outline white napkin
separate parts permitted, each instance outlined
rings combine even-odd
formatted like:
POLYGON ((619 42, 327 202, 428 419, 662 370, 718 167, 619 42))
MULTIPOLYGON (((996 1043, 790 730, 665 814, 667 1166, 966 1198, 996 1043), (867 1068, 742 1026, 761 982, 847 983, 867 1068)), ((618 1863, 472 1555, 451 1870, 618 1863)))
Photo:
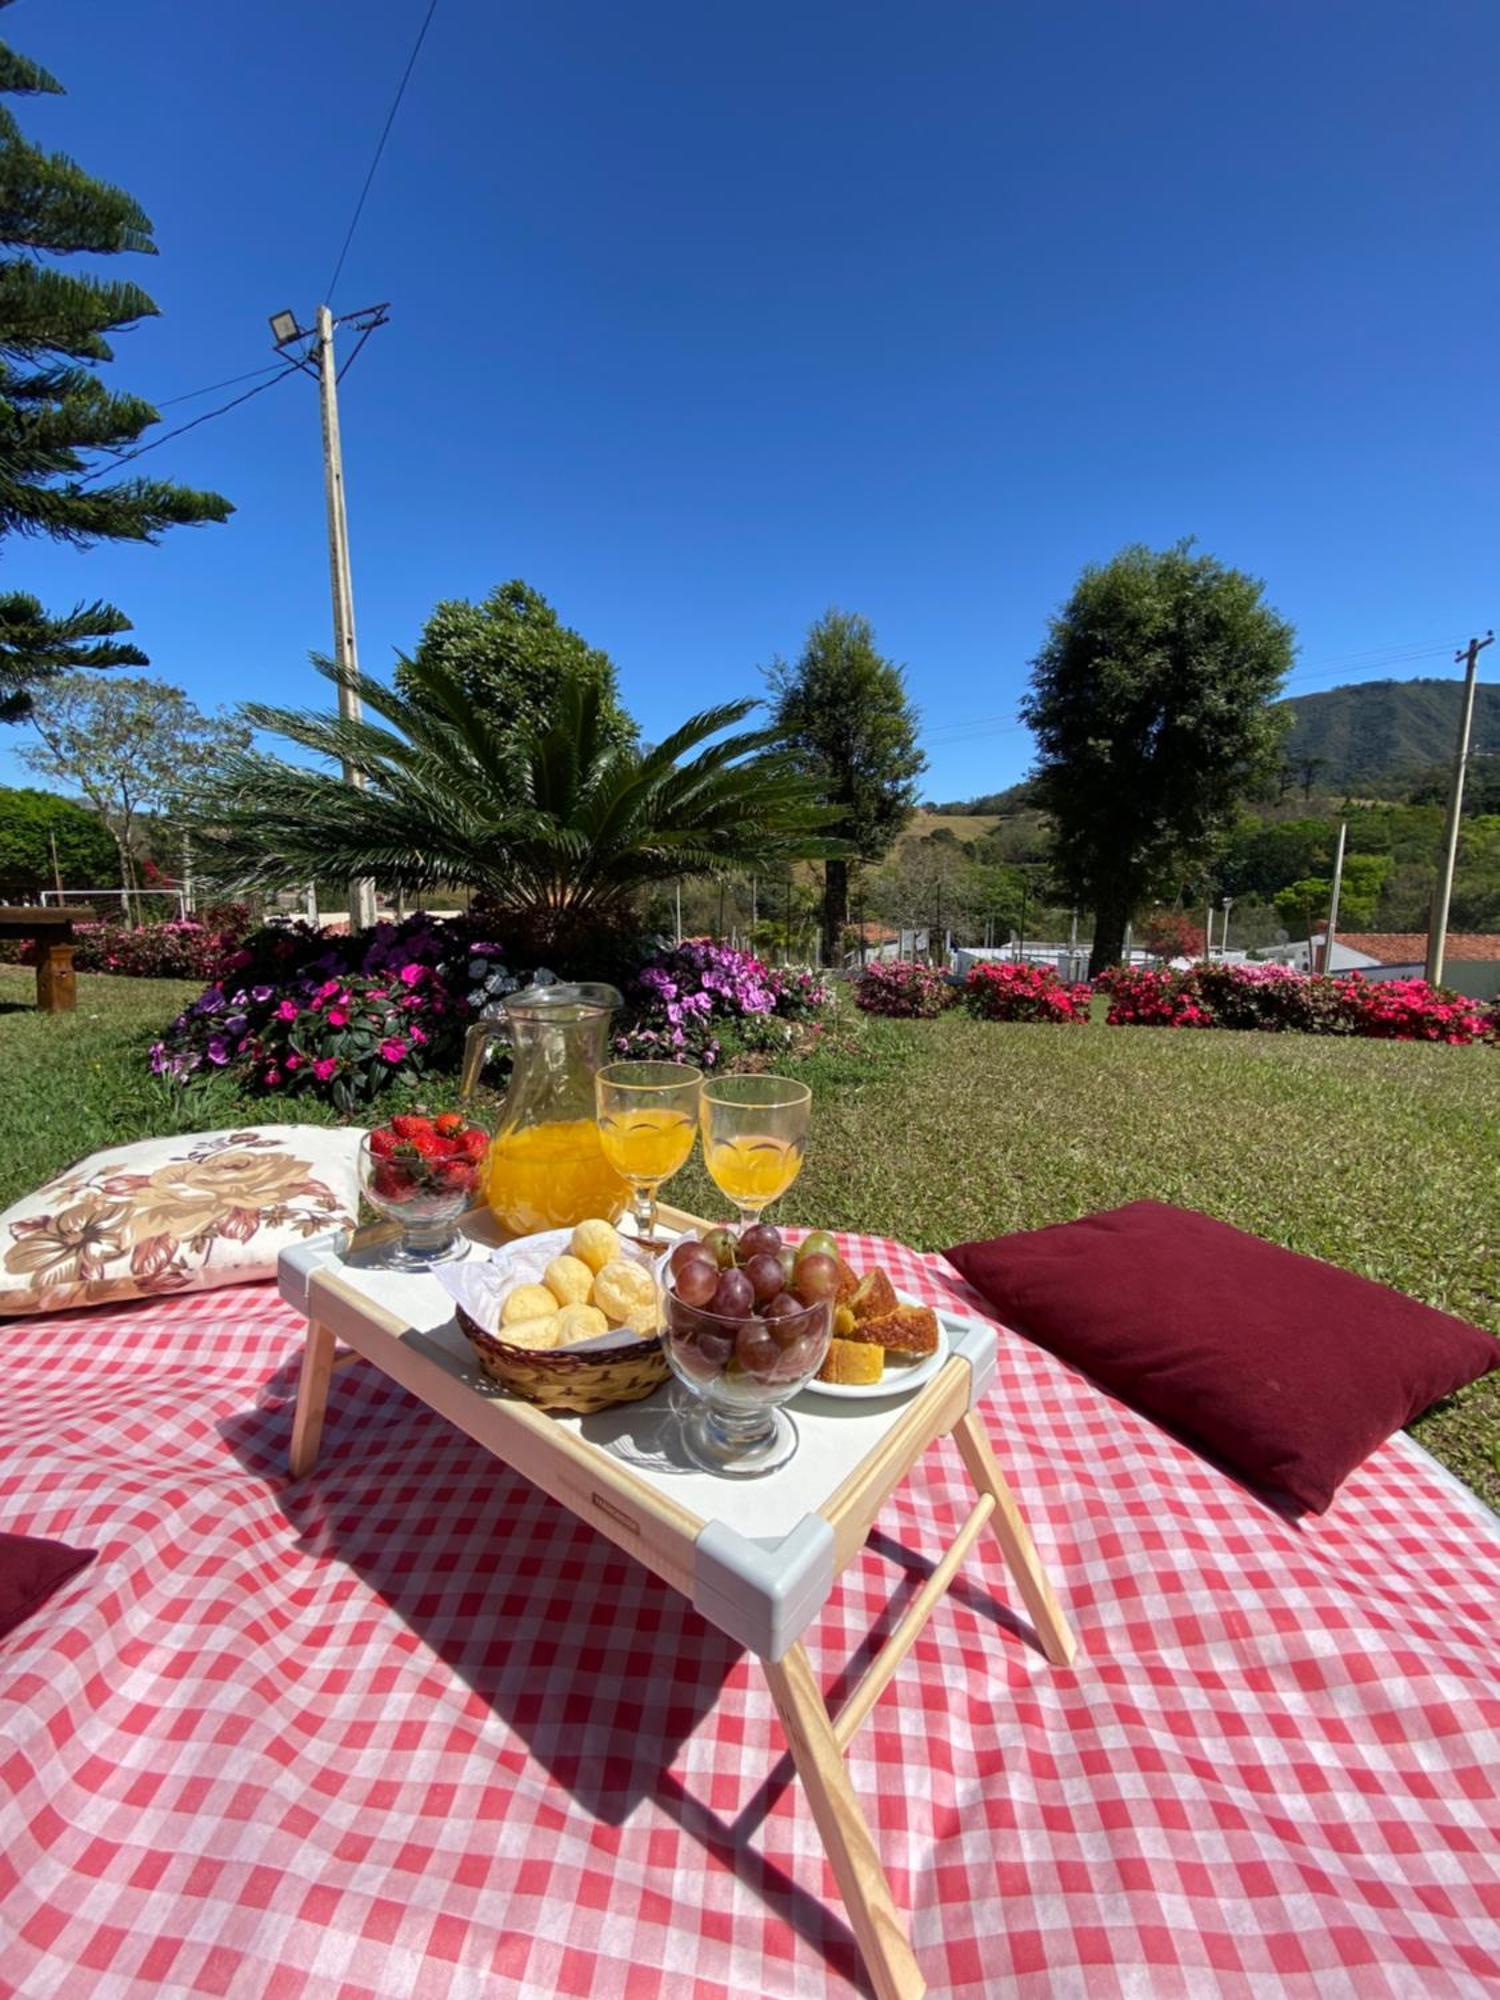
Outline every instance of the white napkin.
MULTIPOLYGON (((436 1267, 434 1274, 447 1292, 482 1329, 503 1340, 499 1317, 503 1301, 513 1288, 524 1283, 541 1283, 548 1263, 569 1250, 572 1230, 562 1229, 527 1236, 493 1248, 488 1255, 436 1267)), ((625 1326, 594 1337, 540 1352, 596 1353, 636 1344, 643 1337, 625 1326)), ((621 1239, 627 1255, 631 1254, 629 1239, 621 1239)))

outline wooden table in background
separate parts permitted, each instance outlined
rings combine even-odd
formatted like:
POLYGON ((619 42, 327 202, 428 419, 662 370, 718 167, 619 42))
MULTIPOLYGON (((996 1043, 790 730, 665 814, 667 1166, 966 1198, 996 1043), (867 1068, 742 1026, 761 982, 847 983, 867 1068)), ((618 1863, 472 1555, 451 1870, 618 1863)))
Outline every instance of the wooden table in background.
POLYGON ((91 919, 94 911, 87 907, 37 907, 0 905, 0 939, 36 940, 41 948, 36 967, 38 1010, 49 1013, 75 1010, 76 1004, 76 981, 73 961, 75 945, 73 923, 91 919))

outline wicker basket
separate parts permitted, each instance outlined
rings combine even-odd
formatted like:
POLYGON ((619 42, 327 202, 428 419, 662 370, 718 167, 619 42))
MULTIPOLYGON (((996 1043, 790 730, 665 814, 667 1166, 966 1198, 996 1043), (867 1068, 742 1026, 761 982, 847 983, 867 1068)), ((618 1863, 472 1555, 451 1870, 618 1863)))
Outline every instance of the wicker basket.
POLYGON ((572 1350, 534 1350, 513 1346, 485 1331, 461 1306, 456 1306, 456 1321, 473 1348, 479 1367, 489 1378, 519 1398, 548 1409, 587 1414, 645 1398, 668 1379, 669 1370, 664 1349, 656 1334, 602 1353, 572 1350))

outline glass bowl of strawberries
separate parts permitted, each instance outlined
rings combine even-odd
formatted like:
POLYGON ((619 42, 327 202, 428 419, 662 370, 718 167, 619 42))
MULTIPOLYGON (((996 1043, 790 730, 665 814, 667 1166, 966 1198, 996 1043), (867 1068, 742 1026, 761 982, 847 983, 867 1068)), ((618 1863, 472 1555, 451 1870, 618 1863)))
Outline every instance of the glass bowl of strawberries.
POLYGON ((480 1199, 484 1161, 491 1138, 487 1130, 459 1111, 430 1116, 421 1111, 394 1115, 386 1124, 363 1135, 359 1153, 359 1176, 364 1197, 380 1215, 400 1226, 400 1234, 389 1254, 390 1265, 421 1270, 464 1254, 468 1245, 457 1229, 458 1218, 480 1199))

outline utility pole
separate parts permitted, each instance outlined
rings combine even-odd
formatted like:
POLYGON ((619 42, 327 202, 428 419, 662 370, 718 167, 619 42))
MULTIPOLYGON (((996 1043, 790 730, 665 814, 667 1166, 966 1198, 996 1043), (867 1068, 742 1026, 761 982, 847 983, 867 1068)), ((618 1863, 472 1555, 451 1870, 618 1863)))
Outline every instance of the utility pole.
POLYGON ((1455 660, 1466 663, 1466 678, 1455 750, 1454 765, 1436 888, 1431 909, 1425 975, 1429 985, 1442 984, 1449 910, 1456 859, 1462 801, 1471 734, 1479 652, 1495 641, 1492 629, 1483 640, 1471 637, 1467 648, 1455 654, 1455 660))
MULTIPOLYGON (((270 322, 276 346, 281 352, 298 341, 313 343, 294 359, 319 381, 335 661, 343 677, 358 674, 358 662, 337 389, 341 371, 335 365, 334 329, 343 323, 354 327, 362 336, 345 366, 347 370, 375 328, 386 323, 389 308, 383 304, 335 318, 327 304, 317 306, 313 330, 300 328, 290 310, 273 315, 270 322)), ((350 882, 350 931, 370 928, 376 916, 374 883, 367 878, 350 882)), ((359 722, 363 708, 356 691, 341 681, 338 692, 339 716, 343 722, 359 722)), ((344 781, 363 789, 366 774, 346 757, 342 764, 344 781)))
POLYGON ((58 854, 55 829, 49 829, 49 841, 54 880, 54 886, 60 898, 63 894, 63 883, 58 854))
POLYGON ((1322 970, 1324 974, 1333 974, 1333 952, 1337 931, 1347 826, 1341 820, 1337 839, 1331 890, 1329 912, 1325 934, 1325 943, 1322 970))

